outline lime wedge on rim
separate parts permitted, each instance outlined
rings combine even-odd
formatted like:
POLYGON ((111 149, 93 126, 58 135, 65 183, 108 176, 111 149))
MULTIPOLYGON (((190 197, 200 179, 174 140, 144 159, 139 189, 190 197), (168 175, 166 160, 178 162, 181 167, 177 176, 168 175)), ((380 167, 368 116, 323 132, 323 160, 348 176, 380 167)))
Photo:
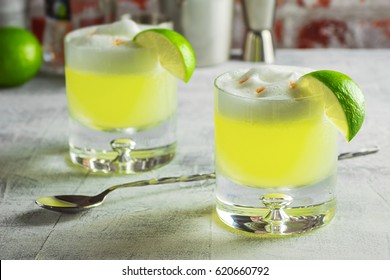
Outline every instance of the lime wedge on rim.
POLYGON ((195 70, 196 62, 195 54, 191 45, 182 35, 172 30, 156 28, 157 29, 148 29, 141 32, 136 35, 133 40, 140 46, 153 49, 157 52, 161 65, 168 71, 176 77, 187 83, 195 70))
POLYGON ((295 88, 300 96, 308 96, 312 95, 323 94, 325 99, 325 114, 330 120, 340 131, 348 142, 358 133, 363 123, 365 116, 365 101, 363 93, 357 84, 348 76, 340 72, 329 70, 320 70, 318 71, 310 72, 300 78, 296 83, 296 88, 295 88))

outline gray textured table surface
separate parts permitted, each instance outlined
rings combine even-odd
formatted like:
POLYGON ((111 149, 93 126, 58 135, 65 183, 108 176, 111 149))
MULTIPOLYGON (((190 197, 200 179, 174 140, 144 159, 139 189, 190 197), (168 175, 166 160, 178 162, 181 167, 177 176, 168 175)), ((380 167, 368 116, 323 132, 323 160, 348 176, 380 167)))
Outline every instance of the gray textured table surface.
POLYGON ((214 185, 210 182, 169 185, 116 191, 110 195, 102 206, 81 214, 69 215, 43 210, 34 205, 34 199, 44 195, 78 193, 94 194, 111 185, 139 179, 162 176, 213 171, 213 78, 221 72, 250 65, 243 62, 233 61, 214 67, 197 69, 189 84, 180 84, 178 124, 178 155, 170 165, 150 173, 134 176, 98 176, 70 166, 67 156, 67 117, 64 79, 40 75, 22 87, 0 90, 0 259, 390 259, 390 124, 390 90, 389 78, 390 50, 279 50, 277 54, 277 63, 310 67, 318 69, 333 69, 347 73, 358 82, 366 95, 367 117, 360 134, 348 145, 340 138, 340 152, 378 145, 381 150, 378 154, 339 162, 338 193, 338 213, 332 222, 322 229, 302 236, 277 239, 266 239, 230 230, 219 222, 214 211, 214 185))

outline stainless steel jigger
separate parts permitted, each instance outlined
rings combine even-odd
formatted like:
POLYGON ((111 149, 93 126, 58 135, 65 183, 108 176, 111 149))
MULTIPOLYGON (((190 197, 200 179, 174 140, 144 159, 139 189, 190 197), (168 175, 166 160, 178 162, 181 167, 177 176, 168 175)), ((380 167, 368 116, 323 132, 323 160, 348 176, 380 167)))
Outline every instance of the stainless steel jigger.
POLYGON ((242 0, 245 22, 248 29, 245 40, 243 52, 243 59, 246 61, 253 61, 258 62, 273 63, 275 59, 273 39, 272 33, 275 13, 276 1, 274 0, 242 0))

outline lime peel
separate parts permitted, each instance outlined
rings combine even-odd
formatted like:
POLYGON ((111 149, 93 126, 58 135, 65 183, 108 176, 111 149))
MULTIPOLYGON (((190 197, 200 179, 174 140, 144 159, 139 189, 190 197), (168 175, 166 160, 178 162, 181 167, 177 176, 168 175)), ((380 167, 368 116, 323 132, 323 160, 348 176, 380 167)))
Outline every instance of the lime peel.
POLYGON ((348 76, 340 72, 329 70, 320 70, 318 71, 310 72, 300 78, 297 82, 297 90, 299 95, 308 96, 321 94, 324 96, 325 106, 325 113, 331 121, 341 132, 348 142, 353 139, 360 129, 364 121, 365 115, 365 102, 363 93, 357 84, 348 76))
POLYGON ((196 63, 195 53, 190 44, 182 35, 172 30, 159 28, 148 29, 141 32, 136 35, 133 40, 142 47, 151 48, 157 52, 161 65, 172 74, 185 82, 188 82, 192 75, 195 69, 196 63))

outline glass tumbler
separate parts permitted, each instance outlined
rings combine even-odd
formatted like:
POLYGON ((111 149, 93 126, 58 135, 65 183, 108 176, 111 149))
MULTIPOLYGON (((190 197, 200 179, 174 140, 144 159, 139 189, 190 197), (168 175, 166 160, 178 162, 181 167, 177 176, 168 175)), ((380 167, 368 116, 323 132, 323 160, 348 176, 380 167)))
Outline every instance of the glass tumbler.
POLYGON ((66 36, 65 43, 65 71, 69 118, 69 138, 70 156, 73 163, 95 172, 114 173, 133 173, 147 171, 167 163, 173 159, 175 153, 176 139, 177 80, 159 64, 157 54, 153 50, 130 45, 126 45, 119 40, 113 40, 113 45, 107 48, 103 48, 89 44, 79 44, 80 40, 72 40, 78 37, 89 36, 95 32, 96 27, 88 27, 73 31, 66 36))
POLYGON ((333 218, 336 209, 335 194, 337 163, 337 131, 326 117, 324 111, 324 98, 321 94, 299 98, 263 98, 243 96, 231 92, 222 81, 232 72, 220 75, 215 81, 215 150, 217 211, 220 218, 226 225, 240 230, 262 234, 283 235, 306 232, 323 226, 333 218))

